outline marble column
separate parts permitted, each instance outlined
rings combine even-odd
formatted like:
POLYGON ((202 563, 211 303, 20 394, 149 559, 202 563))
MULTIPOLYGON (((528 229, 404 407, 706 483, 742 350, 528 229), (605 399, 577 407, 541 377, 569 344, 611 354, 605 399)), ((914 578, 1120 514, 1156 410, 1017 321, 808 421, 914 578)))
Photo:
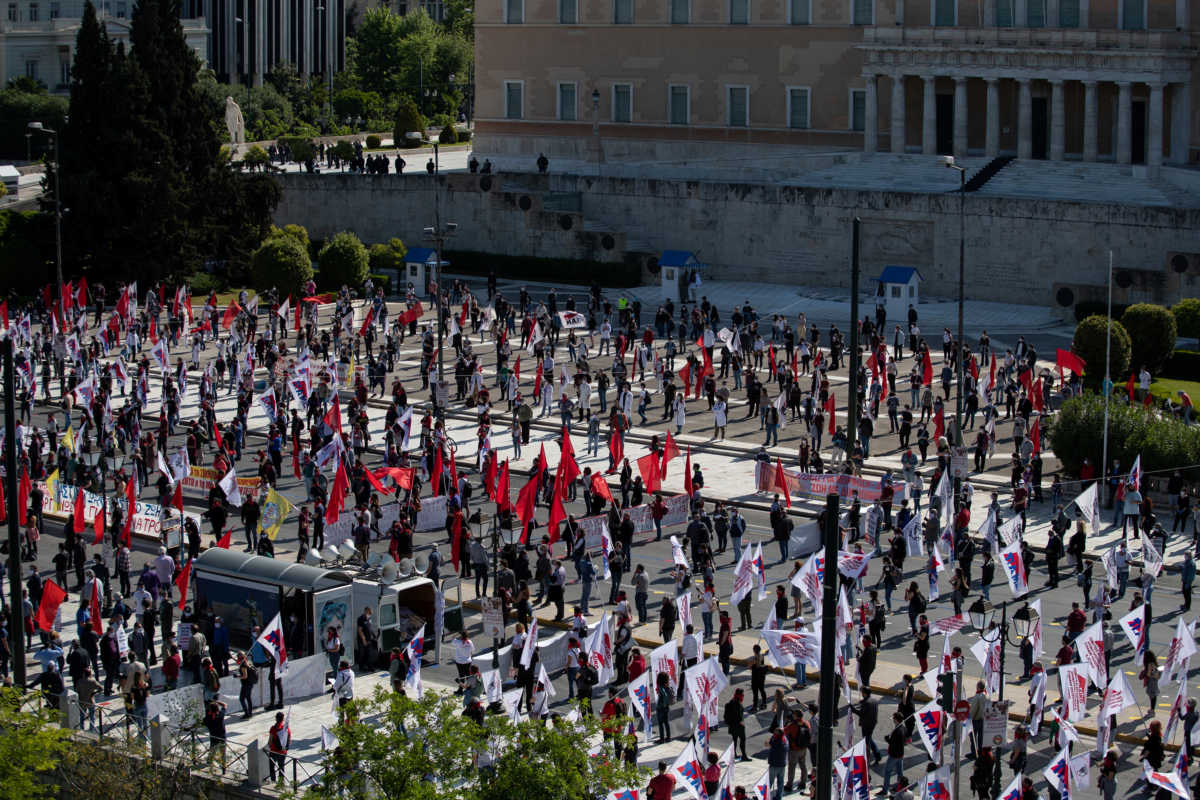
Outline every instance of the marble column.
POLYGON ((905 153, 906 120, 905 116, 906 112, 905 76, 902 74, 892 76, 891 111, 891 127, 890 148, 892 153, 905 153))
POLYGON ((1089 27, 1089 16, 1090 18, 1089 0, 1080 0, 1079 5, 1079 28, 1085 30, 1089 27))
POLYGON ((1175 14, 1176 20, 1176 27, 1182 30, 1186 31, 1190 24, 1190 4, 1189 0, 1176 0, 1176 10, 1175 14))
POLYGON ((1118 164, 1131 164, 1132 108, 1132 87, 1130 81, 1119 82, 1117 140, 1115 156, 1118 164))
POLYGON ((1149 121, 1147 126, 1148 130, 1147 165, 1152 172, 1157 172, 1162 164, 1163 158, 1164 88, 1163 83, 1151 83, 1150 88, 1150 98, 1148 110, 1149 121))
POLYGON ((1173 115, 1171 133, 1171 163, 1184 165, 1188 162, 1190 143, 1191 93, 1191 84, 1173 84, 1172 91, 1172 109, 1173 115))
POLYGON ((986 136, 985 153, 988 158, 994 158, 998 156, 1001 125, 999 103, 999 90, 997 78, 988 78, 986 93, 986 136))
POLYGON ((1023 28, 1027 26, 1027 0, 1013 0, 1014 28, 1023 28))
POLYGON ((225 43, 226 57, 226 68, 229 74, 229 83, 233 84, 238 82, 237 46, 238 40, 237 5, 237 0, 225 0, 224 11, 226 31, 225 43))
POLYGON ((923 106, 922 129, 922 154, 933 155, 936 151, 936 99, 935 92, 936 76, 924 76, 923 81, 923 106))
POLYGON ((1060 27, 1059 22, 1059 0, 1046 0, 1046 12, 1045 27, 1050 28, 1056 28, 1060 27))
POLYGON ((1065 118, 1064 85, 1063 80, 1052 80, 1050 135, 1050 160, 1063 160, 1065 152, 1065 118))
POLYGON ((1018 158, 1027 159, 1032 158, 1032 100, 1030 79, 1026 78, 1018 78, 1019 94, 1018 127, 1018 158))
POLYGON ((983 28, 990 28, 995 26, 996 13, 995 0, 984 0, 983 7, 983 28))
POLYGON ((268 21, 267 0, 255 0, 255 48, 254 73, 252 77, 252 86, 261 87, 267 67, 268 21))
POLYGON ((958 159, 964 159, 967 155, 968 132, 967 121, 967 77, 954 77, 955 84, 953 118, 953 155, 958 159))
POLYGON ((1085 90, 1084 124, 1083 135, 1083 160, 1088 161, 1096 161, 1098 156, 1098 122, 1097 81, 1086 81, 1084 84, 1085 90))
POLYGON ((876 85, 877 79, 875 75, 869 75, 865 77, 866 85, 864 111, 864 153, 871 154, 876 153, 878 136, 877 104, 877 89, 876 85))

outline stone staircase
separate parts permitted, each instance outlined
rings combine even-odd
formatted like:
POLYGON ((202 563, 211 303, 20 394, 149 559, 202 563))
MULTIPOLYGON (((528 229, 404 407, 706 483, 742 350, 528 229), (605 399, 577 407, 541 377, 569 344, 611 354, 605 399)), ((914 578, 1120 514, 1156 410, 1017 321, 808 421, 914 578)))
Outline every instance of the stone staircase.
POLYGON ((1090 162, 1031 160, 1015 160, 991 179, 976 194, 983 196, 1002 196, 1064 201, 1169 207, 1200 207, 1200 198, 1163 180, 1148 178, 1144 167, 1090 162))

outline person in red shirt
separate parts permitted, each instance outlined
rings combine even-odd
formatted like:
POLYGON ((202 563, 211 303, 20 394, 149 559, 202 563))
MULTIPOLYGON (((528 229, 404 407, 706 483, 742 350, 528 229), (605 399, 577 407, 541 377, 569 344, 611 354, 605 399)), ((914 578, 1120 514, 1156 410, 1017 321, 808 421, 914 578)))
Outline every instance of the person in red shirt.
POLYGON ((1072 609, 1067 618, 1066 625, 1068 633, 1068 640, 1072 641, 1083 632, 1087 624, 1087 618, 1085 613, 1080 607, 1079 602, 1072 602, 1072 609))
POLYGON ((658 773, 649 782, 647 789, 648 800, 669 800, 674 790, 676 783, 674 776, 667 774, 668 763, 661 760, 658 764, 658 773))
POLYGON ((284 779, 284 767, 287 750, 290 743, 290 731, 286 723, 285 714, 281 712, 277 712, 274 725, 270 728, 268 746, 270 773, 270 779, 280 781, 284 779))
POLYGON ((642 674, 647 670, 645 659, 638 648, 634 648, 632 652, 628 669, 629 675, 629 682, 633 682, 642 674))
POLYGON ((1062 640, 1062 646, 1056 656, 1056 661, 1057 665, 1062 666, 1071 664, 1074 659, 1074 651, 1069 639, 1065 634, 1062 640))
POLYGON ((708 766, 704 770, 704 779, 705 791, 710 798, 715 798, 720 784, 721 770, 717 753, 710 751, 707 755, 708 766))

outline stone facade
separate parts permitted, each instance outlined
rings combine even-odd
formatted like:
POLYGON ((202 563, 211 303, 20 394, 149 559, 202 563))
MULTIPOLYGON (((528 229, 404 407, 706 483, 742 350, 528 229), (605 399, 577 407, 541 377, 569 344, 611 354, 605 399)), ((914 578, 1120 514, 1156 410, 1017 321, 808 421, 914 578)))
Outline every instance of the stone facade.
MULTIPOLYGON (((519 255, 613 261, 637 257, 644 262, 665 248, 697 251, 715 278, 825 287, 848 287, 851 220, 856 214, 863 219, 862 264, 865 277, 890 264, 919 267, 926 279, 924 293, 943 296, 958 277, 959 196, 741 183, 551 175, 354 176, 289 174, 280 177, 284 190, 275 222, 304 224, 315 239, 350 229, 368 243, 399 237, 411 245, 421 244, 422 228, 432 223, 435 185, 442 220, 458 222, 458 233, 449 248, 519 255), (646 240, 634 246, 622 231, 639 229, 646 240), (486 176, 493 179, 487 192, 480 185, 486 176)), ((1116 267, 1133 272, 1136 285, 1113 296, 1117 302, 1146 299, 1166 302, 1200 293, 1200 211, 966 195, 966 290, 969 298, 1053 305, 1059 288, 1070 287, 1077 299, 1088 299, 1106 282, 1107 250, 1112 247, 1116 267), (1179 252, 1189 260, 1185 271, 1177 274, 1168 263, 1179 252)))

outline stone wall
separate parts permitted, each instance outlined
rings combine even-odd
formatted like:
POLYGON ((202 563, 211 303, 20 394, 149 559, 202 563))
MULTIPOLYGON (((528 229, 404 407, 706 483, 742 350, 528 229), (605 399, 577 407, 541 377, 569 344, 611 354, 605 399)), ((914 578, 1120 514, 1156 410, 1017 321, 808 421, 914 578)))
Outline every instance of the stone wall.
MULTIPOLYGON (((439 187, 440 219, 459 223, 451 248, 521 255, 618 261, 625 257, 627 237, 652 253, 667 249, 693 250, 712 267, 712 278, 843 288, 849 285, 851 219, 862 217, 862 267, 867 279, 888 263, 918 267, 926 280, 923 291, 932 297, 956 294, 959 240, 959 203, 957 195, 848 190, 753 183, 682 181, 566 175, 496 174, 487 191, 480 190, 483 176, 463 174, 359 177, 348 175, 282 175, 283 198, 276 213, 277 224, 299 223, 318 239, 343 229, 354 230, 367 244, 398 236, 411 245, 422 244, 422 228, 433 223, 434 186, 439 187)), ((1200 254, 1200 210, 1187 210, 966 195, 966 293, 969 298, 1053 305, 1057 288, 1072 288, 1078 300, 1105 282, 1109 247, 1117 269, 1136 270, 1140 281, 1116 301, 1149 300, 1168 302, 1200 291, 1200 257, 1180 276, 1167 265, 1172 253, 1200 254)))

